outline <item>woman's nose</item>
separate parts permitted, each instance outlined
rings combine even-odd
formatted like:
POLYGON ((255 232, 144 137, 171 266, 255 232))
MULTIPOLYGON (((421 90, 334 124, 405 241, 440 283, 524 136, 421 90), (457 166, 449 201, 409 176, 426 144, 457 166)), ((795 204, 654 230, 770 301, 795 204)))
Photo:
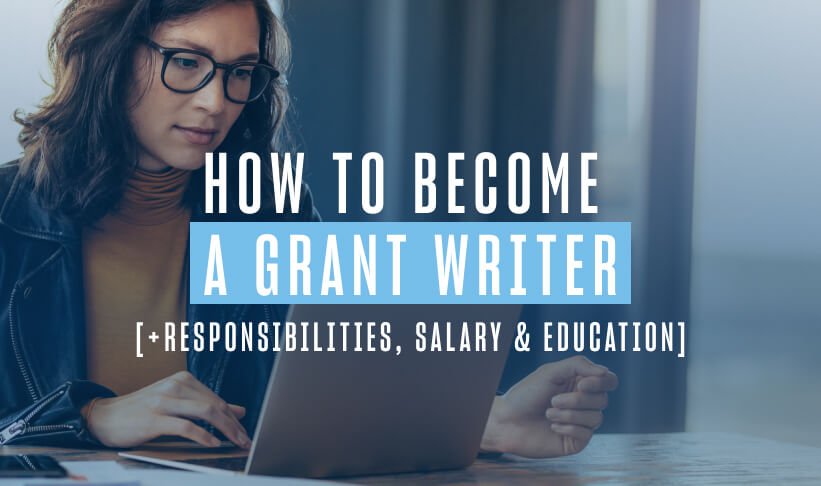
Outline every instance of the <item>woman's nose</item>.
POLYGON ((220 113, 224 109, 226 101, 224 92, 223 79, 219 72, 202 88, 194 93, 193 92, 195 105, 206 110, 210 113, 220 113))

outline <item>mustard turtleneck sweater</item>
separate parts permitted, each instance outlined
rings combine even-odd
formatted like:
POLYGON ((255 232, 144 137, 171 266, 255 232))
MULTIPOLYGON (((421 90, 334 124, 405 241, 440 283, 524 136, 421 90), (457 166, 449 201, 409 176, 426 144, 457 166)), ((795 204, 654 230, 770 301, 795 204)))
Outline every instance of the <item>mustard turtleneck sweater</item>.
POLYGON ((189 171, 172 168, 162 172, 154 173, 138 169, 128 182, 119 208, 107 215, 95 225, 84 230, 82 243, 85 293, 88 379, 107 387, 119 395, 127 394, 186 368, 185 352, 164 352, 163 331, 165 321, 179 322, 185 320, 188 288, 186 253, 190 210, 181 202, 190 177, 189 171), (143 358, 136 358, 136 323, 145 322, 141 331, 143 358), (153 344, 147 338, 155 331, 162 338, 153 344))

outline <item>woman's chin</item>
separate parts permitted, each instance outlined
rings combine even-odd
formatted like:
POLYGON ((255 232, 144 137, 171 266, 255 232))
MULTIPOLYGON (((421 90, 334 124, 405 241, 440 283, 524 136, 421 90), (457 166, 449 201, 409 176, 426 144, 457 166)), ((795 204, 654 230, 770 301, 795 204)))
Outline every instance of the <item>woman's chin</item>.
POLYGON ((193 171, 199 169, 205 165, 205 154, 209 151, 200 150, 194 154, 188 153, 175 157, 166 159, 164 162, 169 166, 177 169, 193 171))

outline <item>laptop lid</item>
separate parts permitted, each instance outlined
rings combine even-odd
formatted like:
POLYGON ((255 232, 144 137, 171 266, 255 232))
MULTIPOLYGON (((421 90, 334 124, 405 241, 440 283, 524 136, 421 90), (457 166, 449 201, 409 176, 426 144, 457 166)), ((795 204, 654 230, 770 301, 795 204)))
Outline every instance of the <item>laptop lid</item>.
POLYGON ((521 305, 295 305, 287 321, 310 324, 305 327, 312 345, 324 350, 279 352, 267 389, 246 470, 250 474, 324 477, 439 470, 466 467, 475 459, 489 411, 499 383, 521 309, 521 305), (386 352, 382 323, 389 323, 390 349, 386 352), (339 329, 346 322, 347 351, 339 352, 343 345, 339 329), (362 351, 356 351, 357 333, 362 351), (332 339, 336 351, 327 351, 332 339), (366 351, 369 342, 376 351, 366 351), (417 351, 417 345, 423 345, 425 351, 417 351))

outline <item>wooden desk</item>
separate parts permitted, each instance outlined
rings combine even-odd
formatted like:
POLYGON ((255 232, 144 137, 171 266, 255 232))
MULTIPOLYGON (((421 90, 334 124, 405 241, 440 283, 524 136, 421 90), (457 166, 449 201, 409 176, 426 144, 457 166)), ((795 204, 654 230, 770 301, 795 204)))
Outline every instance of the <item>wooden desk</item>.
MULTIPOLYGON (((808 447, 728 434, 707 434, 682 433, 678 434, 606 434, 595 436, 589 447, 579 455, 549 460, 530 460, 507 456, 492 460, 479 460, 469 469, 423 474, 408 474, 351 478, 345 481, 358 484, 416 485, 420 484, 479 485, 526 485, 655 484, 821 484, 821 448, 808 447)), ((62 461, 83 460, 115 460, 127 467, 153 467, 121 458, 115 452, 14 446, 0 447, 0 454, 41 453, 53 455, 62 461)))

